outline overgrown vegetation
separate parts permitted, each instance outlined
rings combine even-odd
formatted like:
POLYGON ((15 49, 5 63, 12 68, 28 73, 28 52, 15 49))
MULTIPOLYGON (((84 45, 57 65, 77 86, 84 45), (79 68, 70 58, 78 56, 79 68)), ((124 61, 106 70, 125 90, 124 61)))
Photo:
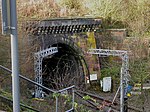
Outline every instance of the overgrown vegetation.
POLYGON ((103 18, 105 19, 108 26, 113 27, 114 27, 117 23, 117 27, 121 27, 128 28, 130 36, 148 36, 150 33, 150 17, 149 19, 150 13, 150 1, 148 0, 98 0, 82 0, 84 1, 76 0, 57 0, 57 3, 52 0, 39 0, 35 2, 30 0, 22 1, 18 0, 18 14, 19 20, 36 19, 47 19, 57 17, 72 17, 76 16, 77 17, 81 16, 88 17, 98 17, 103 18), (118 24, 119 20, 120 21, 124 24, 118 24))
MULTIPOLYGON (((17 0, 18 21, 19 33, 19 38, 20 54, 24 50, 22 46, 23 38, 21 30, 22 26, 22 22, 33 19, 36 20, 40 20, 53 18, 64 17, 77 17, 81 16, 86 18, 87 17, 93 17, 102 18, 104 22, 103 23, 103 29, 110 28, 127 28, 128 36, 135 38, 132 40, 126 38, 123 45, 125 50, 128 50, 132 52, 131 56, 130 65, 130 73, 132 77, 132 81, 135 83, 144 82, 150 78, 150 73, 149 69, 150 63, 149 47, 150 29, 150 0, 82 0, 84 1, 78 0, 58 0, 55 3, 54 0, 17 0), (149 40, 146 43, 145 40, 149 40)), ((10 66, 10 39, 7 37, 3 37, 0 34, 0 64, 7 66, 10 66)), ((0 71, 0 89, 4 88, 10 92, 11 88, 9 84, 11 80, 4 76, 4 72, 0 71), (8 86, 2 86, 6 84, 8 86)), ((102 77, 107 76, 112 76, 113 78, 117 77, 118 69, 120 67, 112 67, 112 69, 104 69, 100 72, 102 72, 102 77)), ((42 105, 49 105, 49 103, 35 101, 33 104, 39 104, 39 108, 42 105)), ((27 71, 23 69, 25 69, 24 62, 20 62, 21 64, 21 71, 27 71)), ((83 106, 78 106, 83 110, 83 106)), ((27 85, 25 83, 22 87, 27 85)), ((25 59, 29 62, 30 60, 25 59)), ((31 103, 30 100, 27 102, 31 103)), ((23 93, 26 91, 24 89, 23 93)), ((9 107, 7 107, 9 111, 9 107)), ((44 106, 43 109, 44 112, 44 106)))

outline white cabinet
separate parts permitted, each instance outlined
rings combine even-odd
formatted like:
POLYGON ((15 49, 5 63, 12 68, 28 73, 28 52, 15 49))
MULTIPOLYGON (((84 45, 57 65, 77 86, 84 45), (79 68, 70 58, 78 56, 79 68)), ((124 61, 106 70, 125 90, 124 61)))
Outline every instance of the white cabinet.
POLYGON ((107 92, 111 91, 111 85, 112 81, 111 83, 111 77, 104 77, 103 80, 103 85, 102 83, 103 87, 103 91, 105 92, 107 92))

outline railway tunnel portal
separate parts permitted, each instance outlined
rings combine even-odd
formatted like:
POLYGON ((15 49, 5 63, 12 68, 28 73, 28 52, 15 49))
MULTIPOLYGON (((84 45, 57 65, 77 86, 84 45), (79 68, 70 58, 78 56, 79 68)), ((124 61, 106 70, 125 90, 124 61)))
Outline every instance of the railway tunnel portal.
MULTIPOLYGON (((77 42, 73 35, 76 35, 87 32, 94 32, 96 28, 100 27, 101 21, 102 20, 96 19, 90 19, 78 18, 76 19, 56 19, 40 21, 31 21, 27 22, 26 29, 27 35, 28 33, 28 40, 30 41, 30 45, 35 47, 35 48, 33 52, 40 54, 37 56, 35 56, 34 61, 35 81, 41 84, 42 84, 47 87, 55 89, 59 89, 70 86, 73 84, 82 89, 85 83, 85 76, 89 75, 89 69, 87 65, 86 61, 83 56, 84 53, 81 48, 77 45, 77 42), (41 52, 47 50, 51 49, 52 48, 57 48, 57 52, 51 53, 50 55, 46 55, 41 58, 41 52)), ((36 87, 36 97, 41 97, 41 94, 42 90, 40 87, 36 87)))

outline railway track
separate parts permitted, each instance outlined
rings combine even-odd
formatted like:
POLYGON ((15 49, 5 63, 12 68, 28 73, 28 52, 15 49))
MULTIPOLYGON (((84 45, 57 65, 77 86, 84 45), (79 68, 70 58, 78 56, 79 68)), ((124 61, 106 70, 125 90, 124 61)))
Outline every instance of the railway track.
MULTIPOLYGON (((91 98, 84 100, 85 101, 81 103, 83 104, 89 108, 96 111, 97 109, 97 111, 100 110, 98 111, 103 110, 105 112, 120 112, 120 104, 118 102, 120 101, 116 101, 114 102, 110 100, 108 100, 105 98, 96 94, 91 93, 79 90, 77 90, 76 89, 75 94, 82 99, 86 96, 87 96, 87 95, 91 97, 91 98)), ((128 105, 128 110, 132 111, 133 112, 143 112, 142 110, 133 106, 128 105)))
MULTIPOLYGON (((0 95, 0 101, 5 103, 10 106, 12 106, 13 102, 13 100, 2 95, 0 95)), ((20 103, 21 109, 25 110, 27 110, 25 109, 30 110, 34 112, 40 112, 40 111, 36 109, 26 105, 22 103, 20 103)), ((6 112, 4 111, 0 111, 1 112, 6 112)))

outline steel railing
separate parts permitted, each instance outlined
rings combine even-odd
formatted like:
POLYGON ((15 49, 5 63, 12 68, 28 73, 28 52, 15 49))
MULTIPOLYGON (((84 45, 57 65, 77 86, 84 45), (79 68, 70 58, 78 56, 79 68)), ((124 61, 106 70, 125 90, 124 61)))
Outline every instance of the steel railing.
MULTIPOLYGON (((75 91, 74 90, 75 86, 74 85, 60 90, 54 90, 46 87, 28 78, 23 76, 24 75, 19 74, 19 76, 20 78, 29 82, 34 85, 41 87, 41 88, 46 90, 52 93, 60 93, 66 91, 70 89, 72 90, 72 105, 71 109, 70 109, 65 112, 70 112, 74 110, 74 105, 75 91)), ((0 68, 10 73, 11 73, 13 72, 9 69, 1 65, 0 64, 0 68)), ((56 112, 58 112, 58 96, 55 97, 56 101, 56 112)))

